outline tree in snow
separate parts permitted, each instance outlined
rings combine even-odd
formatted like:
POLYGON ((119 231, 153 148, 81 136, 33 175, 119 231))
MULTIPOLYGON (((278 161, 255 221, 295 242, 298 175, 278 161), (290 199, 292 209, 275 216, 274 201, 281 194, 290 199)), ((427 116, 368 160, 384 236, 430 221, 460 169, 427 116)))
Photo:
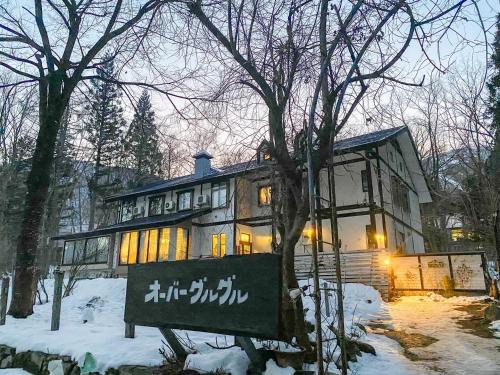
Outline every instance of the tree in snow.
MULTIPOLYGON (((1 87, 26 86, 30 85, 38 87, 39 126, 31 165, 26 182, 27 192, 25 200, 23 219, 17 244, 12 298, 9 313, 16 318, 25 318, 33 313, 33 298, 36 278, 35 263, 38 253, 39 231, 48 195, 58 133, 63 115, 73 94, 82 81, 96 77, 92 72, 102 63, 99 57, 106 48, 110 47, 116 55, 128 54, 127 59, 131 59, 139 53, 134 45, 145 47, 150 30, 155 27, 159 10, 170 1, 166 0, 132 1, 117 1, 111 2, 107 0, 85 1, 44 2, 36 0, 29 5, 19 2, 1 2, 0 7, 0 69, 10 71, 13 78, 1 87)), ((146 82, 136 82, 142 86, 146 82)))
POLYGON ((117 141, 121 138, 125 123, 121 101, 121 92, 115 81, 116 77, 113 55, 108 53, 102 58, 102 66, 96 70, 98 78, 92 79, 90 91, 88 95, 89 101, 86 107, 88 115, 85 126, 88 141, 92 148, 93 173, 88 183, 90 196, 89 219, 89 231, 94 228, 96 220, 96 210, 98 202, 106 191, 106 187, 110 185, 110 168, 121 158, 122 145, 117 141))
POLYGON ((159 149, 158 135, 155 120, 155 115, 151 105, 150 96, 147 91, 143 91, 138 103, 132 120, 124 140, 124 151, 128 166, 137 171, 137 183, 139 183, 145 178, 152 176, 157 176, 161 174, 162 155, 159 149))

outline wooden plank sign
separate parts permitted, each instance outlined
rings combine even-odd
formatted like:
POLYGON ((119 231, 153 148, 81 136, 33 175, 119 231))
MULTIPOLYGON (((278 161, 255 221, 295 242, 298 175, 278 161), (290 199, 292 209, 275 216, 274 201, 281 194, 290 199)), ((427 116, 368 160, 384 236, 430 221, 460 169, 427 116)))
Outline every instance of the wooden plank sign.
POLYGON ((281 296, 281 266, 280 256, 276 254, 252 254, 254 255, 230 256, 219 258, 152 263, 130 266, 128 273, 125 314, 125 323, 147 326, 183 329, 273 339, 279 338, 279 331, 281 296))

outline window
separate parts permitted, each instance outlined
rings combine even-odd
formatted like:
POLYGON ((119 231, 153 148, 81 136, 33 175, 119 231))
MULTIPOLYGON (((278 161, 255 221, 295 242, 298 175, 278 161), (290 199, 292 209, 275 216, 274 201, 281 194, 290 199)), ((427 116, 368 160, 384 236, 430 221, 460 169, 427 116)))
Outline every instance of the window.
POLYGON ((214 208, 227 207, 228 201, 228 185, 227 181, 222 183, 216 183, 212 184, 211 198, 212 208, 214 208))
POLYGON ((226 236, 225 232, 220 234, 213 234, 212 237, 212 256, 215 257, 224 257, 226 253, 226 236))
POLYGON ((368 192, 368 181, 367 170, 362 170, 361 173, 362 187, 362 191, 364 192, 368 192))
POLYGON ((390 156, 390 161, 393 162, 394 162, 394 155, 392 151, 391 150, 389 154, 390 156))
POLYGON ((109 236, 97 237, 72 241, 66 241, 64 247, 64 252, 62 262, 63 265, 81 264, 88 264, 105 263, 108 261, 109 247, 109 236))
POLYGON ((217 257, 218 255, 218 250, 219 252, 218 245, 218 236, 217 234, 213 234, 212 237, 212 255, 213 257, 217 257))
POLYGON ((391 188, 393 200, 394 205, 399 207, 405 212, 410 212, 409 190, 407 186, 402 183, 396 176, 391 176, 391 188))
POLYGON ((164 198, 166 197, 162 196, 157 196, 153 197, 149 197, 149 205, 148 216, 154 216, 163 214, 164 198))
POLYGON ((258 204, 259 206, 263 206, 270 205, 271 201, 271 186, 267 185, 268 186, 262 186, 258 188, 258 204))
POLYGON ((122 201, 121 212, 121 220, 122 222, 131 220, 133 217, 133 210, 135 206, 135 199, 130 199, 132 200, 128 200, 122 201))
POLYGON ((180 260, 187 259, 188 257, 188 230, 184 228, 177 228, 176 249, 176 260, 180 260))
POLYGON ((119 263, 122 265, 131 264, 135 264, 137 261, 137 256, 139 233, 136 231, 132 232, 127 232, 122 234, 120 248, 120 259, 119 263))
POLYGON ((139 263, 153 262, 157 261, 158 247, 158 235, 159 229, 152 229, 145 231, 141 231, 139 237, 139 263))
POLYGON ((162 228, 160 231, 160 236, 159 251, 158 260, 161 261, 168 261, 169 257, 170 237, 170 228, 162 228))
POLYGON ((239 249, 239 253, 242 254, 251 254, 252 252, 252 247, 251 238, 250 234, 245 233, 241 233, 240 236, 239 249))
POLYGON ((192 209, 193 193, 192 189, 191 191, 186 191, 178 193, 177 197, 178 201, 178 209, 179 211, 192 209))

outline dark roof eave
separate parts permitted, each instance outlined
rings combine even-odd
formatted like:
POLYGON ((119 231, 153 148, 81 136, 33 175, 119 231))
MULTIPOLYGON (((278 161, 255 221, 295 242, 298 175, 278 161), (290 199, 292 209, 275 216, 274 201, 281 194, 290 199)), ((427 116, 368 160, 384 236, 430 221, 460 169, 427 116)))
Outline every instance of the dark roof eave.
POLYGON ((52 240, 70 240, 79 239, 109 235, 114 233, 135 230, 140 230, 154 228, 161 226, 170 226, 178 224, 190 219, 198 217, 211 211, 211 208, 207 208, 166 215, 149 217, 138 219, 141 221, 133 220, 90 231, 77 233, 65 234, 51 237, 52 240), (142 220, 148 218, 151 220, 142 220))

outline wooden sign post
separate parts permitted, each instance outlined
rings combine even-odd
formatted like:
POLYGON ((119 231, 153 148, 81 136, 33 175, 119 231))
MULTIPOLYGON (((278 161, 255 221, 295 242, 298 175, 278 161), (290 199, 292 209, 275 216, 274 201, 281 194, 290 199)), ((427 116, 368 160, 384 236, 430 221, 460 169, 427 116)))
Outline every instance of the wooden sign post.
POLYGON ((262 367, 261 361, 256 360, 255 349, 251 350, 252 343, 249 337, 269 339, 279 339, 281 299, 281 257, 276 254, 255 254, 229 257, 145 264, 130 266, 128 270, 126 303, 124 321, 129 324, 158 327, 177 355, 184 358, 188 355, 170 330, 174 328, 209 332, 233 335, 239 337, 238 342, 257 366, 262 367))
POLYGON ((55 331, 59 330, 60 322, 60 317, 62 298, 62 292, 63 284, 64 272, 55 269, 54 274, 54 291, 52 307, 51 327, 51 331, 55 331))

